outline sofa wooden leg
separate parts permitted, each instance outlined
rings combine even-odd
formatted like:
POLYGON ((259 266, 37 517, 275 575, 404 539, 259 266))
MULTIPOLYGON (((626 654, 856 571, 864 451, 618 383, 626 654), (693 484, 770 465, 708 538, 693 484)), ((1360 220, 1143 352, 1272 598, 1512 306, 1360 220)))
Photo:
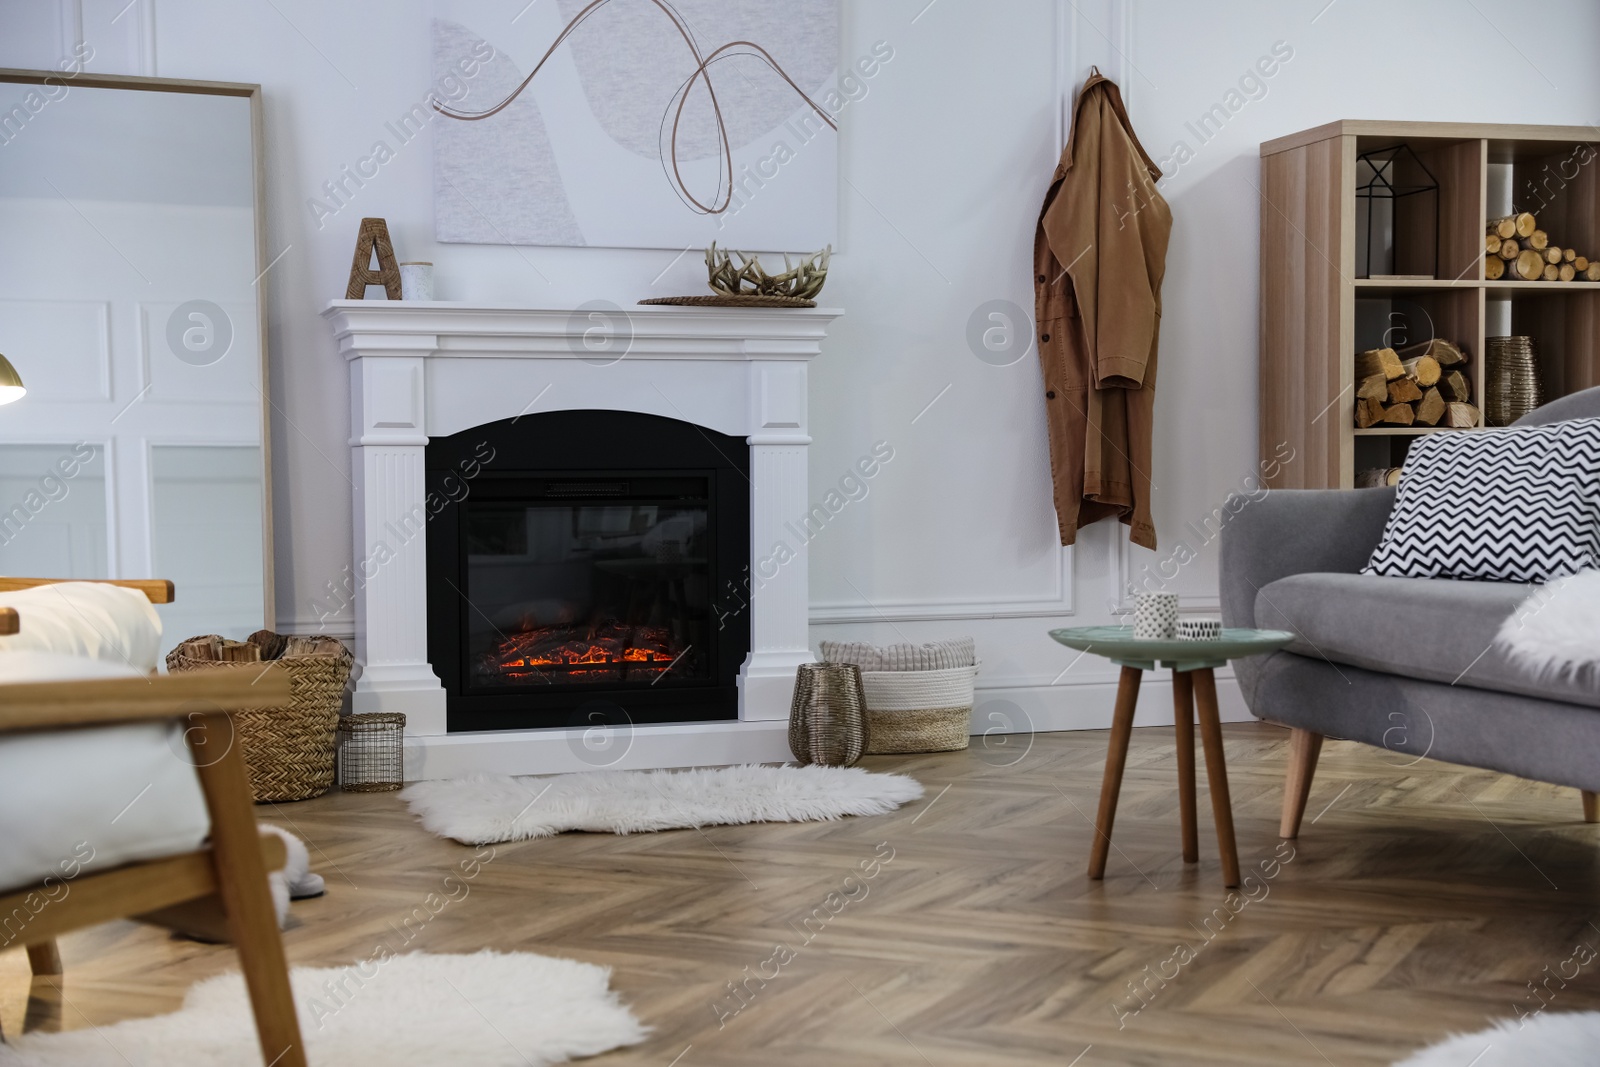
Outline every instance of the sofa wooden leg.
POLYGON ((1296 839, 1303 816, 1323 740, 1322 735, 1304 729, 1294 728, 1291 733, 1290 754, 1286 777, 1280 825, 1280 838, 1296 839))
POLYGON ((63 1028, 63 1016, 64 998, 61 987, 62 977, 58 975, 36 976, 31 981, 21 1029, 23 1034, 40 1033, 60 1033, 63 1028))
POLYGON ((27 955, 33 976, 55 976, 65 973, 56 940, 51 940, 27 945, 27 955))
POLYGON ((1600 822, 1600 793, 1585 790, 1581 791, 1582 803, 1585 821, 1591 823, 1600 822))

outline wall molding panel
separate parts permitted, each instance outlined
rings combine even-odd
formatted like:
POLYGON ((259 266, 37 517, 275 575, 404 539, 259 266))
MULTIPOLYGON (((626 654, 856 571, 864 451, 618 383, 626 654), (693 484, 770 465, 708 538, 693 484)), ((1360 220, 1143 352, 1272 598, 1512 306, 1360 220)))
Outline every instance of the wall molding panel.
MULTIPOLYGON (((155 0, 54 0, 57 11, 59 59, 71 57, 80 43, 86 43, 95 51, 87 67, 101 74, 122 74, 158 77, 155 0)), ((55 60, 34 64, 41 69, 55 66, 55 60)))
POLYGON ((864 602, 813 602, 810 606, 811 625, 892 622, 917 622, 1048 617, 1069 617, 1075 615, 1072 549, 1064 546, 1055 556, 1055 571, 1049 593, 1035 597, 956 600, 941 598, 864 602))

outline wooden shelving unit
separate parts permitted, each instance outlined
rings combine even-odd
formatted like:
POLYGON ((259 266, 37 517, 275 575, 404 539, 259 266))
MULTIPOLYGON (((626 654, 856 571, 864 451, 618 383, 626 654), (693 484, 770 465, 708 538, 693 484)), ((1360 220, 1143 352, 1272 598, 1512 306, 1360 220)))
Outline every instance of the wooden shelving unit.
POLYGON ((1509 333, 1535 337, 1547 401, 1600 383, 1600 282, 1485 281, 1482 267, 1484 223, 1494 213, 1487 197, 1494 180, 1507 180, 1516 209, 1533 211, 1554 241, 1600 257, 1600 146, 1591 127, 1341 120, 1261 144, 1260 371, 1259 444, 1263 457, 1287 443, 1296 453, 1269 483, 1276 488, 1350 488, 1358 468, 1400 465, 1411 439, 1428 432, 1472 432, 1434 427, 1355 427, 1354 357, 1357 350, 1380 347, 1397 314, 1412 328, 1420 321, 1467 351, 1475 405, 1483 408, 1484 340, 1490 318, 1508 318, 1497 302, 1509 301, 1509 333), (1393 234, 1395 272, 1424 273, 1418 263, 1433 268, 1433 280, 1357 277, 1357 155, 1403 143, 1409 145, 1438 182, 1437 262, 1435 267, 1431 215, 1426 226, 1397 214, 1393 234))

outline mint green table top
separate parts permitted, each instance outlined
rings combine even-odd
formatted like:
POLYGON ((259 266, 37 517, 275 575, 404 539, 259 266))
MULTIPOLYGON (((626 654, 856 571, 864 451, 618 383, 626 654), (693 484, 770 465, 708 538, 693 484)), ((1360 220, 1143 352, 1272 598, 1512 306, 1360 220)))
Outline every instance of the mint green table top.
POLYGON ((1121 665, 1150 671, 1162 665, 1179 672, 1225 666, 1230 659, 1274 651, 1287 645, 1295 637, 1291 632, 1242 628, 1224 628, 1220 639, 1207 641, 1134 638, 1132 626, 1089 626, 1051 630, 1050 635, 1055 641, 1071 648, 1103 656, 1121 665))

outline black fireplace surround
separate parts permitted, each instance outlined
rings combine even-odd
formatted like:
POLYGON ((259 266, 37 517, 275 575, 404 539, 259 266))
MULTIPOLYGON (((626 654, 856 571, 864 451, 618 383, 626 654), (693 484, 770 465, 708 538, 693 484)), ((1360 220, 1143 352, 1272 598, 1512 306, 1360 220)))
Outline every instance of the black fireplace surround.
POLYGON ((429 497, 449 501, 427 527, 428 655, 446 690, 449 732, 723 720, 738 717, 737 673, 751 646, 748 612, 718 610, 718 593, 742 582, 750 562, 749 450, 744 440, 657 415, 588 410, 520 416, 429 441, 425 456, 429 497))

